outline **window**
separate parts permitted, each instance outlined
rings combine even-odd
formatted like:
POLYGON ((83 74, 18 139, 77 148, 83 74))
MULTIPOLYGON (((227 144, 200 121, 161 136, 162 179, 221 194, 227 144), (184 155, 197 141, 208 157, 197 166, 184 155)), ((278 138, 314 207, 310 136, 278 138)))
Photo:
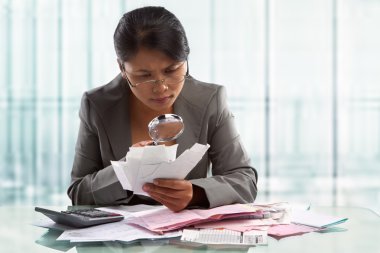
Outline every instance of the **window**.
POLYGON ((241 0, 238 4, 231 0, 190 1, 184 9, 183 2, 127 0, 113 1, 98 0, 62 1, 40 1, 2 0, 0 4, 0 51, 2 56, 0 60, 0 140, 0 174, 1 203, 15 204, 20 203, 57 204, 70 203, 65 192, 69 182, 78 125, 78 112, 81 96, 84 91, 108 82, 118 73, 112 38, 118 20, 125 11, 146 5, 163 5, 178 16, 186 29, 191 49, 189 62, 191 74, 200 80, 222 84, 227 87, 230 105, 243 141, 259 174, 259 200, 303 202, 326 205, 360 205, 380 210, 380 117, 380 74, 378 70, 380 55, 380 35, 377 31, 380 20, 380 1, 300 0, 241 0))

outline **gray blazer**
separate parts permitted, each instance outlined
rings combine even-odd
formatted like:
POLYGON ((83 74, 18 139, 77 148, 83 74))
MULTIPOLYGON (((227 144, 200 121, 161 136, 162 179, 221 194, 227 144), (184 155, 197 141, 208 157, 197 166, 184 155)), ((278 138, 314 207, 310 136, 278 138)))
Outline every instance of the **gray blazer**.
MULTIPOLYGON (((186 81, 182 90, 174 104, 174 112, 183 118, 185 126, 183 134, 177 139, 178 147, 177 156, 197 142, 203 144, 211 144, 208 152, 186 178, 196 185, 204 189, 211 207, 235 203, 245 203, 254 201, 257 193, 257 172, 250 164, 249 158, 242 144, 238 133, 235 128, 233 116, 227 106, 225 87, 217 85, 204 83, 191 78, 186 81), (210 166, 212 176, 207 177, 210 166)), ((123 190, 110 164, 110 160, 119 160, 124 157, 132 144, 131 140, 130 121, 128 106, 128 100, 130 89, 122 77, 118 75, 115 79, 105 85, 84 93, 79 114, 81 120, 80 125, 71 177, 71 183, 68 189, 68 194, 74 205, 103 205, 136 204, 140 203, 151 204, 157 203, 150 198, 134 194, 129 191, 123 190)))

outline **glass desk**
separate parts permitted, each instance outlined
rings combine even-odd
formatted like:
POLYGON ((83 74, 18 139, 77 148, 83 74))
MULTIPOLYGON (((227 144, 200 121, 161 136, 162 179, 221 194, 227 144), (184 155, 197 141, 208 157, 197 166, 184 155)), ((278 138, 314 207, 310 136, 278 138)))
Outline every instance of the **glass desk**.
POLYGON ((302 235, 283 238, 279 240, 269 237, 267 246, 261 246, 246 248, 234 248, 222 247, 222 249, 211 246, 202 246, 198 247, 181 244, 181 240, 177 239, 154 241, 140 241, 129 244, 120 242, 88 243, 78 243, 60 242, 55 240, 60 234, 60 232, 37 227, 30 225, 34 220, 36 220, 42 215, 35 212, 33 207, 0 207, 0 242, 1 252, 25 252, 29 253, 36 252, 121 252, 236 252, 274 252, 278 253, 311 252, 321 252, 325 253, 336 252, 351 253, 349 252, 380 253, 380 216, 368 209, 351 207, 323 207, 313 208, 313 210, 333 215, 347 217, 349 220, 333 229, 328 232, 322 233, 315 232, 302 235))

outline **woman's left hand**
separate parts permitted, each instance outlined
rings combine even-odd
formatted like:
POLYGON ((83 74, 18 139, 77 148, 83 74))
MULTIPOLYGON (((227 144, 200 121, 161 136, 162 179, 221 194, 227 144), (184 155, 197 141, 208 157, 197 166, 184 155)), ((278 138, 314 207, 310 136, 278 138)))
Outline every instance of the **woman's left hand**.
POLYGON ((167 207, 171 210, 176 212, 182 210, 188 206, 191 201, 193 197, 193 187, 191 182, 186 180, 168 179, 155 179, 153 183, 148 183, 144 184, 143 189, 146 192, 150 195, 150 197, 159 202, 167 207))

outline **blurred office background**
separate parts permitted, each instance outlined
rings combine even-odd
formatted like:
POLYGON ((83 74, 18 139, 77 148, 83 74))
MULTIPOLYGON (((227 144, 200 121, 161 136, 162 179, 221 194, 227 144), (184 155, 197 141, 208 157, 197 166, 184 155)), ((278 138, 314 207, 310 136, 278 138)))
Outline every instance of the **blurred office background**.
POLYGON ((0 205, 59 205, 70 204, 66 191, 69 181, 79 120, 78 113, 81 95, 84 91, 108 82, 118 73, 112 38, 117 22, 123 13, 134 8, 149 5, 162 5, 177 15, 186 29, 191 49, 189 62, 192 75, 200 80, 222 84, 227 87, 230 105, 243 140, 259 173, 259 201, 286 201, 316 205, 344 205, 369 207, 380 212, 380 0, 195 0, 191 1, 91 0, 0 0, 0 205))

